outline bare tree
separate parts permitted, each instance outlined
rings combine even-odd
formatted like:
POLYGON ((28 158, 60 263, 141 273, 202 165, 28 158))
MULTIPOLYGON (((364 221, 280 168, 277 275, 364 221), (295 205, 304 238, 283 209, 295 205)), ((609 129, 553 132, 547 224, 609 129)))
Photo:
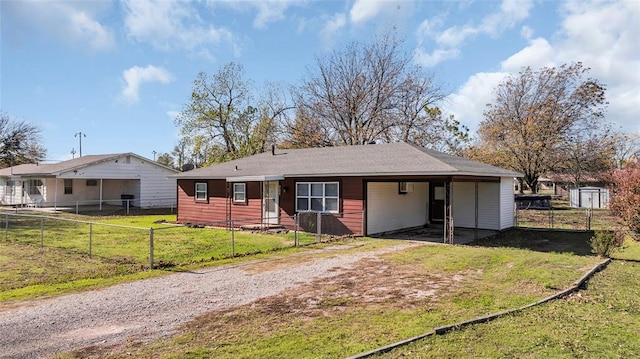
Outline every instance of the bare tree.
POLYGON ((46 157, 46 149, 39 143, 41 130, 36 126, 25 121, 15 119, 0 111, 0 165, 2 168, 16 165, 41 161, 46 157))
POLYGON ((431 77, 426 75, 421 68, 412 65, 410 57, 401 52, 399 41, 388 34, 374 39, 371 43, 352 43, 341 51, 335 51, 325 57, 317 57, 315 68, 310 70, 300 87, 295 90, 295 99, 300 123, 290 128, 306 128, 310 119, 318 121, 325 130, 325 139, 317 142, 339 145, 365 144, 377 141, 390 142, 409 139, 411 132, 420 131, 419 127, 426 119, 423 110, 428 106, 434 105, 445 97, 439 86, 434 85, 431 77))
POLYGON ((474 152, 478 158, 500 166, 507 167, 524 174, 524 180, 532 190, 536 191, 539 177, 554 168, 556 160, 563 157, 559 152, 567 148, 561 144, 575 143, 581 139, 576 135, 580 129, 599 128, 597 124, 603 121, 606 107, 605 94, 605 86, 594 79, 582 79, 590 71, 580 63, 544 68, 534 72, 530 67, 525 68, 516 76, 508 76, 496 89, 496 96, 494 102, 488 105, 484 114, 485 120, 481 123, 478 131, 479 141, 474 152))

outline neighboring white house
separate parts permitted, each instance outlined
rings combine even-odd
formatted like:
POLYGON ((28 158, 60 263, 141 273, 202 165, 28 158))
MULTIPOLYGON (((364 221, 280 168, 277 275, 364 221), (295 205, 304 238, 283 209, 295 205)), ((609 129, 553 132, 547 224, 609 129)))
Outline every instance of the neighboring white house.
POLYGON ((89 155, 53 164, 26 164, 0 169, 0 202, 4 205, 32 205, 52 207, 56 206, 118 204, 124 199, 133 206, 145 208, 176 206, 176 179, 168 177, 180 172, 133 153, 119 153, 121 154, 89 155))

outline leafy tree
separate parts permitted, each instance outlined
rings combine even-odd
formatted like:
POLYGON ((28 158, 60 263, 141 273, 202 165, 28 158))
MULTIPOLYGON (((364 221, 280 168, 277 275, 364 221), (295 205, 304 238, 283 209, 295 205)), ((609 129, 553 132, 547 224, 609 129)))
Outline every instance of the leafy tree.
MULTIPOLYGON (((314 68, 309 71, 301 86, 294 90, 294 97, 298 114, 296 123, 289 128, 297 131, 321 133, 323 140, 312 140, 311 144, 353 145, 377 142, 412 141, 416 139, 414 135, 426 129, 438 118, 430 117, 424 110, 444 99, 445 94, 421 68, 412 65, 411 57, 401 52, 399 41, 387 34, 369 43, 353 42, 341 51, 335 51, 324 57, 318 57, 314 68), (321 127, 323 132, 316 131, 314 127, 321 127), (320 123, 310 123, 311 119, 320 123)), ((294 132, 292 136, 299 136, 299 132, 294 132)), ((292 139, 293 143, 300 142, 292 139)))
POLYGON ((633 231, 640 236, 640 163, 636 162, 624 168, 613 170, 610 174, 609 178, 612 184, 612 193, 610 201, 610 209, 633 231))
MULTIPOLYGON (((478 159, 523 173, 525 182, 535 193, 540 176, 554 169, 559 160, 565 161, 564 153, 569 147, 578 145, 583 138, 577 134, 582 130, 588 129, 591 137, 595 139, 597 132, 601 129, 606 107, 605 94, 605 86, 592 78, 583 79, 589 70, 579 62, 569 65, 565 64, 559 67, 548 67, 535 71, 528 67, 524 68, 517 76, 509 76, 495 89, 496 95, 494 102, 488 105, 478 131, 478 141, 474 150, 469 152, 478 159)), ((589 161, 583 157, 578 162, 589 161)))
POLYGON ((36 126, 25 121, 15 119, 0 111, 0 166, 3 168, 16 165, 42 161, 46 155, 46 150, 43 146, 39 144, 41 130, 36 126))
POLYGON ((203 72, 199 73, 195 81, 190 102, 176 119, 176 124, 181 127, 181 132, 184 137, 194 140, 183 143, 189 145, 193 152, 192 159, 199 165, 219 162, 263 152, 276 137, 277 123, 289 107, 285 103, 273 86, 266 91, 261 99, 255 101, 252 92, 253 84, 245 78, 243 67, 238 64, 230 63, 223 66, 218 72, 211 76, 203 72))
POLYGON ((563 173, 569 175, 572 180, 573 187, 580 187, 585 179, 589 177, 594 178, 600 178, 608 171, 614 167, 615 147, 615 138, 610 133, 606 125, 600 126, 596 123, 589 127, 585 128, 581 126, 577 126, 571 129, 567 140, 558 144, 555 161, 551 164, 551 170, 555 173, 563 173))
POLYGON ((640 159, 640 133, 636 132, 628 134, 623 132, 613 133, 613 137, 615 152, 615 157, 614 159, 616 168, 622 168, 635 160, 640 159))
POLYGON ((178 169, 175 165, 173 156, 169 153, 161 153, 157 158, 156 162, 165 166, 178 169))

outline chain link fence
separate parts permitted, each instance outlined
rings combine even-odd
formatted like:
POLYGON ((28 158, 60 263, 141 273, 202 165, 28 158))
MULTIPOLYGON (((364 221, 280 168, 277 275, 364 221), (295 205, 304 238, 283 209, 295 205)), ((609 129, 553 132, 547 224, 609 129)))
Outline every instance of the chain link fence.
POLYGON ((613 215, 610 210, 606 209, 574 208, 570 208, 562 207, 558 208, 551 206, 549 208, 543 209, 533 209, 515 208, 515 223, 516 227, 527 228, 539 228, 552 229, 587 230, 609 229, 618 222, 618 218, 613 215))
POLYGON ((332 241, 359 234, 340 220, 353 220, 364 213, 351 213, 331 214, 307 212, 276 219, 252 218, 203 224, 187 224, 179 225, 167 220, 158 220, 151 227, 132 226, 96 221, 88 221, 47 215, 16 213, 12 211, 1 213, 0 217, 4 222, 3 242, 14 243, 39 247, 42 251, 46 249, 61 250, 89 257, 98 256, 105 259, 155 268, 177 266, 241 256, 252 255, 274 251, 289 247, 332 241))
POLYGON ((177 203, 175 198, 158 198, 143 200, 132 198, 119 198, 121 199, 95 200, 86 200, 66 201, 46 202, 40 201, 20 204, 11 206, 11 210, 17 213, 24 212, 37 212, 41 213, 62 212, 97 216, 120 215, 125 214, 127 215, 144 213, 148 214, 155 213, 176 213, 177 203))

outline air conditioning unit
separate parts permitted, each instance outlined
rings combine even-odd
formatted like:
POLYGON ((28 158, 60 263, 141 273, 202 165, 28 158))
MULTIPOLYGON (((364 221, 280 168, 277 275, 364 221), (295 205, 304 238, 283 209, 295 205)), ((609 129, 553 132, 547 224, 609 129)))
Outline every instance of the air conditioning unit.
POLYGON ((399 192, 400 194, 404 194, 412 192, 414 192, 414 183, 410 182, 399 182, 399 192))

